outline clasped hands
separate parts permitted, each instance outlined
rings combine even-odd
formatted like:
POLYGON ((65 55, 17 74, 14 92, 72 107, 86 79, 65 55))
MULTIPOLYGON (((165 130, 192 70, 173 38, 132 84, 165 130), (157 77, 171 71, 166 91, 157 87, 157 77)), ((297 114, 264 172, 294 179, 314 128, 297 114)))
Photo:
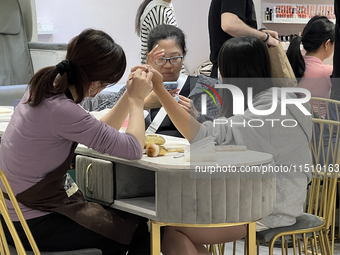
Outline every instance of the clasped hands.
MULTIPOLYGON (((155 108, 159 108, 162 106, 158 99, 157 95, 154 91, 158 89, 165 89, 163 83, 163 76, 155 69, 151 66, 146 64, 147 65, 139 65, 132 68, 127 83, 127 91, 130 97, 135 97, 140 100, 144 100, 144 109, 147 110, 155 108)), ((179 89, 175 89, 167 91, 174 97, 176 94, 179 98, 179 104, 189 113, 193 115, 193 117, 197 118, 198 112, 195 108, 192 100, 184 96, 178 95, 179 89)))

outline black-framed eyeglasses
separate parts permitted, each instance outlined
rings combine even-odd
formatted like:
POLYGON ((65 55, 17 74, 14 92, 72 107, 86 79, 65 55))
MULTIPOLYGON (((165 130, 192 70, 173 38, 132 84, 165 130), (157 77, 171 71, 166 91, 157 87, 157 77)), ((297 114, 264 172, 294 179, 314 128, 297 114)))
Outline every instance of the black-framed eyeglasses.
POLYGON ((162 57, 157 59, 153 62, 157 65, 165 65, 167 62, 168 60, 172 65, 176 65, 181 64, 183 57, 184 56, 176 56, 168 58, 162 57))

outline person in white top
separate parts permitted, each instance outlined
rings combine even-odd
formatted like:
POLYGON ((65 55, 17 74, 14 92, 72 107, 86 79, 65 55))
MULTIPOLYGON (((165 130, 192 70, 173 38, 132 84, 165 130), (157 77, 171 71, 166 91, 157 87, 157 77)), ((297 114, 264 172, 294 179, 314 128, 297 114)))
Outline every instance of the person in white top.
POLYGON ((177 23, 175 13, 172 5, 171 0, 144 0, 142 4, 139 6, 136 17, 135 22, 135 30, 137 34, 141 39, 141 63, 144 64, 146 63, 147 53, 147 43, 149 32, 158 25, 163 24, 167 24, 171 25, 178 26, 177 23))
MULTIPOLYGON (((154 73, 153 80, 153 90, 173 123, 186 139, 191 143, 201 140, 206 137, 211 136, 217 145, 243 145, 248 149, 272 154, 276 166, 289 166, 310 165, 312 161, 309 146, 312 135, 312 120, 310 115, 305 115, 295 104, 287 105, 285 114, 281 114, 281 98, 280 93, 273 95, 274 89, 280 92, 281 88, 274 88, 271 79, 270 60, 266 45, 259 38, 249 36, 234 38, 227 40, 222 47, 219 53, 218 62, 220 77, 225 84, 233 84, 240 89, 245 96, 244 101, 244 114, 234 114, 234 109, 240 109, 234 105, 232 95, 227 88, 220 91, 222 102, 219 120, 221 124, 210 121, 200 123, 175 102, 163 86, 163 76, 154 69, 150 69, 154 73), (260 115, 249 110, 248 103, 258 110, 266 110, 272 107, 274 97, 276 97, 279 106, 271 113, 267 115, 260 115), (296 121, 297 125, 293 127, 286 127, 282 125, 274 125, 264 120, 268 118, 280 122, 288 119, 296 121), (263 120, 263 126, 253 126, 248 123, 253 120, 263 120), (253 88, 252 100, 247 95, 248 88, 253 88)), ((208 228, 175 227, 171 226, 164 228, 164 236, 162 240, 162 254, 167 255, 206 255, 210 254, 202 244, 210 244, 223 243, 238 240, 246 235, 246 229, 244 225, 230 227, 208 228)), ((273 212, 260 220, 261 225, 257 224, 257 231, 272 228, 276 228, 296 224, 296 218, 303 213, 303 206, 306 196, 307 185, 311 178, 311 172, 309 168, 308 171, 292 173, 282 171, 276 174, 276 204, 273 212)), ((285 94, 287 99, 297 100, 297 95, 290 92, 285 94)), ((305 102, 304 107, 310 108, 305 102)))

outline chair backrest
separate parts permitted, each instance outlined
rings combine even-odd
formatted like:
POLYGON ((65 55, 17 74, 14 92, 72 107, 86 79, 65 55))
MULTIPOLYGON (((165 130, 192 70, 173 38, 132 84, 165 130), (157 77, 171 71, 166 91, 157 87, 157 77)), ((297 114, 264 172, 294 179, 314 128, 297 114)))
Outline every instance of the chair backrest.
MULTIPOLYGON (((1 182, 0 197, 0 211, 9 230, 14 241, 17 252, 19 255, 26 254, 25 250, 20 239, 16 230, 13 223, 10 218, 7 206, 5 201, 4 192, 7 193, 19 219, 27 237, 31 245, 33 251, 35 255, 40 254, 39 250, 37 246, 29 228, 20 208, 17 201, 15 196, 5 175, 3 171, 0 168, 0 178, 1 182)), ((9 248, 1 222, 0 223, 0 238, 1 242, 0 247, 0 254, 10 254, 9 248)))
POLYGON ((21 10, 27 39, 28 43, 29 42, 38 40, 37 29, 37 20, 36 7, 35 0, 18 0, 21 10))
POLYGON ((328 120, 317 118, 313 118, 313 131, 312 140, 310 143, 310 149, 313 160, 313 167, 312 165, 313 177, 310 192, 307 212, 325 218, 326 222, 326 228, 329 228, 335 216, 334 214, 336 194, 336 186, 337 184, 340 160, 339 148, 340 126, 340 121, 328 120))
POLYGON ((340 121, 339 108, 340 110, 340 101, 325 98, 315 97, 311 97, 310 102, 312 113, 314 118, 318 118, 321 119, 322 117, 322 112, 326 111, 326 115, 322 118, 330 120, 340 121))
MULTIPOLYGON (((33 75, 34 73, 31 57, 28 46, 28 42, 27 38, 32 36, 31 32, 26 35, 26 30, 24 25, 24 21, 18 0, 1 0, 0 3, 0 76, 0 86, 5 85, 27 84, 33 75)), ((25 5, 26 12, 29 12, 29 6, 25 5)))

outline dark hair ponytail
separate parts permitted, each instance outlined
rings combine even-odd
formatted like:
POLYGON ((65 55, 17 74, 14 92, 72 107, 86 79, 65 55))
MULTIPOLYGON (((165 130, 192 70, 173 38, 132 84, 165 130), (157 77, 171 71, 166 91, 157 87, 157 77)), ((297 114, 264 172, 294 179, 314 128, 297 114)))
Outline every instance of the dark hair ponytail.
POLYGON ((76 103, 80 103, 84 98, 87 90, 91 82, 96 81, 103 83, 115 83, 119 81, 125 72, 126 64, 126 59, 125 54, 120 45, 116 44, 112 38, 103 31, 91 29, 86 29, 79 35, 73 38, 68 45, 66 59, 57 65, 44 68, 37 72, 32 78, 30 82, 30 94, 27 103, 32 106, 36 106, 40 104, 43 99, 56 95, 65 93, 71 84, 75 87, 77 95, 76 103))
POLYGON ((52 94, 55 89, 54 88, 53 84, 56 77, 58 73, 57 68, 54 66, 49 66, 51 67, 46 67, 39 70, 32 78, 29 83, 30 85, 30 95, 27 101, 31 106, 36 106, 41 103, 41 102, 47 95, 52 94))
POLYGON ((136 15, 135 22, 135 31, 139 37, 140 35, 140 19, 146 7, 152 0, 144 0, 140 6, 139 7, 136 15))
POLYGON ((334 23, 330 21, 327 17, 317 15, 310 19, 303 31, 302 36, 294 39, 290 45, 287 52, 287 56, 289 60, 293 70, 296 78, 300 78, 303 76, 305 69, 305 63, 300 50, 300 43, 302 42, 303 46, 307 53, 317 51, 321 45, 329 39, 332 44, 335 39, 335 27, 334 23))
POLYGON ((305 62, 302 54, 300 48, 301 43, 302 39, 302 36, 298 36, 293 39, 290 44, 286 54, 290 63, 296 78, 299 79, 302 77, 305 71, 305 62))

